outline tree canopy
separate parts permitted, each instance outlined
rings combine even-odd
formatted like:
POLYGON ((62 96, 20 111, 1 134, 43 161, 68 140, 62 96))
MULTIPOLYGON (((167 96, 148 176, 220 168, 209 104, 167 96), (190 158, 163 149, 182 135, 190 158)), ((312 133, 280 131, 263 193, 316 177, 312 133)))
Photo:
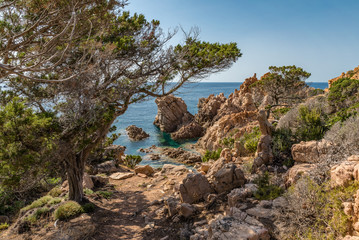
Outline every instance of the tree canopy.
POLYGON ((69 196, 71 200, 81 201, 83 196, 82 181, 85 164, 92 151, 103 142, 115 119, 126 111, 130 104, 145 100, 150 96, 159 97, 171 94, 186 83, 229 68, 242 54, 235 43, 222 44, 199 41, 197 31, 192 31, 185 35, 185 42, 171 47, 168 42, 176 32, 164 34, 157 20, 148 21, 142 14, 132 14, 122 10, 126 2, 122 1, 93 0, 87 1, 78 0, 56 1, 39 0, 37 5, 24 1, 2 1, 1 30, 2 34, 0 40, 0 59, 2 63, 0 67, 0 81, 11 89, 14 95, 25 97, 35 111, 43 113, 54 113, 59 130, 56 149, 59 162, 65 163, 69 188, 69 196), (14 40, 18 45, 14 47, 14 40))
POLYGON ((291 105, 302 100, 305 96, 303 91, 309 86, 303 81, 312 75, 301 68, 294 65, 292 66, 284 66, 280 67, 272 66, 269 67, 270 72, 264 75, 258 83, 264 90, 274 101, 276 105, 282 104, 283 105, 291 105))

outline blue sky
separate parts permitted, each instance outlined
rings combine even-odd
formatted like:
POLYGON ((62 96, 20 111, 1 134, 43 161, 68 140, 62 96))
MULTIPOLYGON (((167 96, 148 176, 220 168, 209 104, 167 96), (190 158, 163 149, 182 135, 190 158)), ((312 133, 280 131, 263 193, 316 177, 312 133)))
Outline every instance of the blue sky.
MULTIPOLYGON (((160 20, 162 28, 166 31, 180 25, 187 30, 194 26, 199 27, 201 40, 213 42, 236 42, 244 55, 229 70, 210 76, 206 81, 240 82, 257 72, 257 77, 267 72, 269 66, 296 65, 302 67, 313 75, 306 81, 315 82, 325 82, 359 65, 359 0, 232 0, 129 0, 129 5, 125 8, 131 12, 143 13, 147 19, 155 19, 160 20)), ((180 31, 174 41, 181 41, 180 31)))

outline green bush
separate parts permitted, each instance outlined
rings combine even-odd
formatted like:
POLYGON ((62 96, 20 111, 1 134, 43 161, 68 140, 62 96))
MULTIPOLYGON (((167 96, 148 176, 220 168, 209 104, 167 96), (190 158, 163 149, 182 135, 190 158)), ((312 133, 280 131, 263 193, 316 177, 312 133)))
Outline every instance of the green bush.
POLYGON ((0 224, 0 231, 1 231, 5 230, 9 228, 9 224, 7 223, 4 223, 0 224))
POLYGON ((95 209, 95 205, 92 203, 87 203, 83 205, 82 206, 83 212, 88 213, 93 212, 95 209))
POLYGON ((56 187, 52 189, 51 189, 48 194, 49 195, 53 197, 59 197, 61 195, 62 191, 60 188, 61 187, 56 187))
POLYGON ((54 215, 53 215, 55 220, 59 219, 60 220, 65 220, 75 216, 81 213, 83 213, 83 209, 80 204, 74 201, 69 201, 61 205, 55 210, 54 215))
POLYGON ((229 137, 227 138, 223 138, 222 141, 221 139, 219 143, 225 147, 228 148, 233 148, 234 146, 235 139, 233 138, 229 137))
POLYGON ((346 187, 332 188, 331 189, 330 182, 326 182, 319 184, 308 178, 302 178, 297 184, 289 188, 286 198, 289 200, 288 206, 283 215, 288 223, 292 225, 292 232, 288 232, 288 235, 293 236, 299 236, 303 239, 328 239, 335 240, 345 236, 348 232, 348 228, 350 219, 344 212, 343 202, 354 202, 354 195, 357 191, 359 186, 359 182, 353 182, 346 187))
POLYGON ((333 83, 329 90, 328 99, 330 104, 335 107, 338 111, 341 108, 346 108, 353 104, 358 102, 359 100, 359 80, 346 78, 343 78, 338 80, 333 83))
POLYGON ((303 106, 299 108, 299 114, 298 118, 299 122, 299 126, 296 132, 296 136, 299 137, 300 140, 305 141, 318 140, 322 139, 324 135, 326 130, 328 130, 326 123, 319 109, 314 108, 310 110, 307 106, 303 106))
POLYGON ((113 192, 107 191, 98 191, 95 193, 107 199, 109 199, 113 196, 113 192))
POLYGON ((292 109, 288 107, 281 107, 283 108, 278 108, 272 111, 273 115, 276 120, 278 120, 288 112, 292 109))
POLYGON ((94 193, 93 190, 86 188, 84 190, 84 194, 86 195, 90 195, 94 193))
POLYGON ((219 148, 215 151, 211 151, 207 150, 205 154, 202 158, 202 162, 208 162, 210 160, 215 160, 219 159, 222 149, 223 148, 219 148))
POLYGON ((292 145, 296 143, 295 138, 292 133, 290 129, 280 128, 279 129, 275 129, 273 132, 272 141, 272 150, 274 157, 275 162, 284 164, 285 166, 289 167, 293 166, 294 162, 292 158, 291 149, 292 145))
POLYGON ((247 133, 246 133, 240 138, 240 142, 248 152, 253 153, 255 153, 257 150, 258 143, 260 139, 261 135, 261 133, 259 129, 259 127, 254 127, 251 132, 247 133))
POLYGON ((267 172, 264 173, 264 174, 260 176, 254 181, 258 186, 258 190, 254 193, 254 197, 259 200, 271 200, 276 198, 283 194, 284 190, 278 186, 271 184, 270 181, 269 173, 267 172))
POLYGON ((35 208, 42 207, 52 200, 53 198, 51 196, 47 195, 45 196, 40 198, 34 201, 29 205, 21 209, 21 211, 27 211, 35 208))
POLYGON ((36 209, 36 211, 25 219, 27 221, 33 224, 37 222, 37 220, 49 213, 51 211, 46 207, 42 207, 44 208, 40 208, 36 209))
POLYGON ((125 166, 130 167, 128 168, 134 169, 136 165, 140 163, 142 160, 141 156, 137 155, 127 155, 124 160, 124 162, 125 166))
POLYGON ((54 205, 60 203, 62 200, 62 198, 56 197, 52 199, 47 203, 50 205, 54 205))

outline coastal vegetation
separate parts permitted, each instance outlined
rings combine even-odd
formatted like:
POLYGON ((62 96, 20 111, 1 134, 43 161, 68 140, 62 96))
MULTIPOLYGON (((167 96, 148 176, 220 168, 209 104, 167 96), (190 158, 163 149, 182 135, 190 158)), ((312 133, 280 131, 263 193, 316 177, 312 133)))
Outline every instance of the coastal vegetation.
MULTIPOLYGON (((222 94, 199 99, 197 114, 192 115, 183 100, 172 95, 185 85, 230 68, 243 55, 235 43, 213 43, 200 40, 198 30, 194 28, 184 34, 182 44, 170 45, 177 30, 164 33, 158 20, 147 20, 144 15, 126 11, 127 0, 92 0, 54 1, 2 0, 0 6, 0 85, 6 89, 0 91, 0 231, 7 237, 50 239, 130 238, 135 239, 260 239, 338 239, 353 240, 359 233, 359 67, 329 81, 330 87, 325 90, 311 88, 305 81, 312 74, 297 66, 269 66, 269 72, 258 78, 255 74, 247 79, 228 97, 222 94), (172 141, 193 141, 179 147, 154 146, 138 149, 139 154, 125 154, 126 147, 113 144, 120 135, 113 123, 133 105, 150 99, 155 97, 158 110, 154 125, 172 141)), ((150 136, 141 128, 131 125, 126 129, 130 133, 131 145, 150 136)))

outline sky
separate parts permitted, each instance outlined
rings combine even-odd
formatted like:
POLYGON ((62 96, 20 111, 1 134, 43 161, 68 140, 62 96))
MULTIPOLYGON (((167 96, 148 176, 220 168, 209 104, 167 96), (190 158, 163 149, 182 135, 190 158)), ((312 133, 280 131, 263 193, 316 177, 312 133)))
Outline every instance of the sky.
MULTIPOLYGON (((267 72, 269 66, 297 65, 313 75, 306 82, 326 82, 330 79, 338 76, 343 72, 353 69, 359 65, 359 0, 224 0, 220 1, 216 0, 129 0, 129 5, 125 8, 132 13, 136 12, 144 14, 148 20, 155 19, 160 20, 162 29, 166 32, 179 26, 187 31, 196 26, 200 29, 200 40, 221 43, 236 42, 243 55, 231 68, 225 71, 211 76, 202 81, 223 82, 241 82, 255 73, 260 76, 267 72)), ((183 40, 183 34, 179 31, 172 43, 178 44, 183 40)))

